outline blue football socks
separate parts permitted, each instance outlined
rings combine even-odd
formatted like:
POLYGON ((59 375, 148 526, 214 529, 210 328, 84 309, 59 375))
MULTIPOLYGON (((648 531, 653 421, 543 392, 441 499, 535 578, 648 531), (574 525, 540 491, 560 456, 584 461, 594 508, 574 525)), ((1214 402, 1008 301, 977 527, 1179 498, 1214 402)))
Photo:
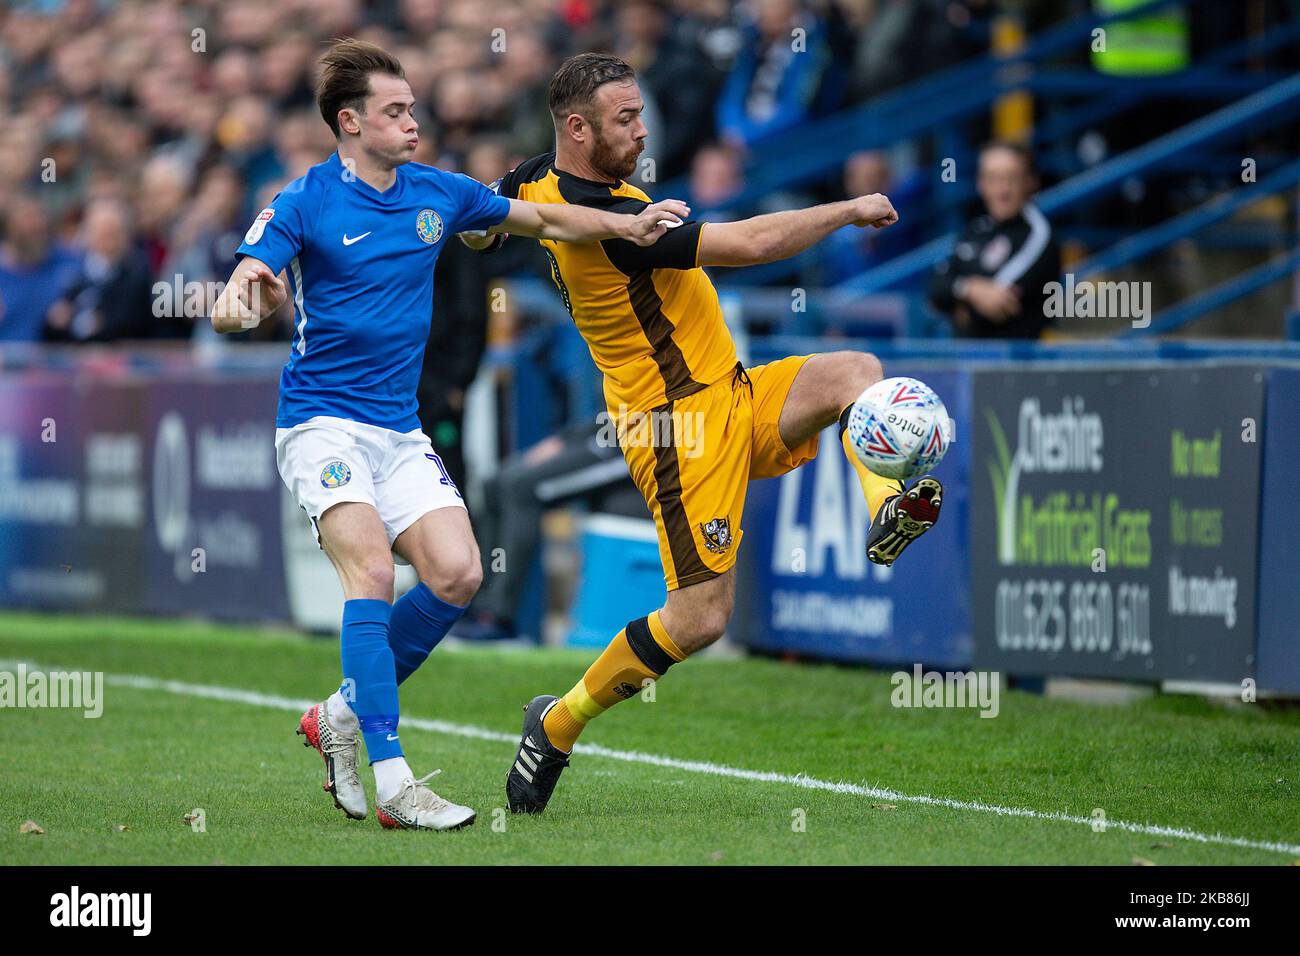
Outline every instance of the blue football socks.
POLYGON ((394 655, 388 644, 390 609, 388 602, 376 599, 353 599, 345 602, 341 635, 341 658, 344 681, 342 692, 357 715, 370 763, 404 755, 397 734, 399 711, 394 655))
POLYGON ((399 685, 420 666, 466 609, 441 600, 424 582, 420 582, 394 604, 389 620, 388 640, 396 668, 396 681, 399 685))

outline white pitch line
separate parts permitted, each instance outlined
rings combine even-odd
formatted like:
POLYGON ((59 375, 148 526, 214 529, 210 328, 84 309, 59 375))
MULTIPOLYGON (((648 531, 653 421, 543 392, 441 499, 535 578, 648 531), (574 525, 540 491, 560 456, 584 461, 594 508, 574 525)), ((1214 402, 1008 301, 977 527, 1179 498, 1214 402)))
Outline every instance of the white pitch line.
MULTIPOLYGON (((574 750, 585 755, 752 782, 780 784, 814 790, 860 796, 884 801, 913 803, 1003 816, 1062 822, 1092 827, 1096 821, 1092 818, 1055 811, 1044 811, 922 795, 905 794, 894 790, 769 771, 756 771, 703 761, 695 761, 579 743, 574 750)), ((292 698, 229 687, 195 684, 140 675, 105 674, 105 684, 144 690, 156 690, 175 695, 238 703, 289 712, 301 712, 319 701, 300 698, 292 698)), ((1300 845, 1197 832, 1185 828, 1105 820, 1105 828, 1152 836, 1170 837, 1195 842, 1262 850, 1300 857, 1300 845)), ((517 735, 446 721, 404 716, 400 719, 403 727, 459 737, 514 744, 518 741, 517 735)), ((30 670, 59 670, 29 662, 0 660, 0 669, 13 669, 21 662, 30 670)))

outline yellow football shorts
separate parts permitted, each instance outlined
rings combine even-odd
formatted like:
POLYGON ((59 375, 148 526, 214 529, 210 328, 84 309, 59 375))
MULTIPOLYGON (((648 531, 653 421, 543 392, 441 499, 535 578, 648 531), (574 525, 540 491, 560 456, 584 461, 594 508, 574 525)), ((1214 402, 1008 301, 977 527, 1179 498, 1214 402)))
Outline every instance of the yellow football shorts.
POLYGON ((780 437, 778 425, 782 407, 799 370, 811 356, 795 356, 746 370, 739 363, 734 374, 699 391, 644 413, 627 413, 619 424, 620 443, 634 482, 643 495, 655 522, 668 591, 715 578, 733 567, 743 531, 741 525, 748 481, 783 475, 816 456, 818 435, 789 450, 780 437))

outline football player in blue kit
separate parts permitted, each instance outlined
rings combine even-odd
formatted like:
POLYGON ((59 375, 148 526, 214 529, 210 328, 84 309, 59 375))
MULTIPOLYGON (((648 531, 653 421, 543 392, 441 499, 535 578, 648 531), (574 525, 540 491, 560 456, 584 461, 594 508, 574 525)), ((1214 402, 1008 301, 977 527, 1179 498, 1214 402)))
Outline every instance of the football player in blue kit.
POLYGON ((373 44, 348 39, 334 44, 323 58, 316 100, 338 143, 337 152, 283 189, 252 223, 237 253, 241 258, 210 317, 219 333, 248 329, 292 303, 294 326, 289 358, 282 371, 275 443, 279 473, 312 524, 318 542, 338 571, 345 598, 341 631, 342 686, 302 716, 298 730, 326 764, 325 789, 350 818, 367 816, 366 796, 358 775, 359 736, 375 773, 376 816, 384 827, 443 830, 472 824, 476 811, 439 797, 410 769, 398 737, 398 685, 417 669, 459 616, 479 586, 482 574, 476 541, 461 496, 423 432, 417 414, 416 390, 432 312, 434 264, 444 242, 463 231, 505 232, 558 241, 596 241, 618 237, 648 246, 690 213, 685 204, 667 199, 630 216, 578 205, 540 204, 504 198, 466 176, 411 162, 419 143, 413 96, 397 59, 373 44), (421 582, 394 604, 394 553, 414 566, 421 582))

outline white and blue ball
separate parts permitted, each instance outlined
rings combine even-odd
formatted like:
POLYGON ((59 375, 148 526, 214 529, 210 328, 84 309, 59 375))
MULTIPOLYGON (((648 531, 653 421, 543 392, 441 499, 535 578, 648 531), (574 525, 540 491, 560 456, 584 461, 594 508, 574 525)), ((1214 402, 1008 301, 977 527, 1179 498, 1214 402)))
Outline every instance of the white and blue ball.
POLYGON ((942 460, 952 440, 952 425, 943 402, 929 386, 918 380, 906 377, 886 378, 866 389, 855 402, 848 417, 847 430, 850 442, 859 459, 871 471, 883 477, 904 480, 929 472, 942 460))

